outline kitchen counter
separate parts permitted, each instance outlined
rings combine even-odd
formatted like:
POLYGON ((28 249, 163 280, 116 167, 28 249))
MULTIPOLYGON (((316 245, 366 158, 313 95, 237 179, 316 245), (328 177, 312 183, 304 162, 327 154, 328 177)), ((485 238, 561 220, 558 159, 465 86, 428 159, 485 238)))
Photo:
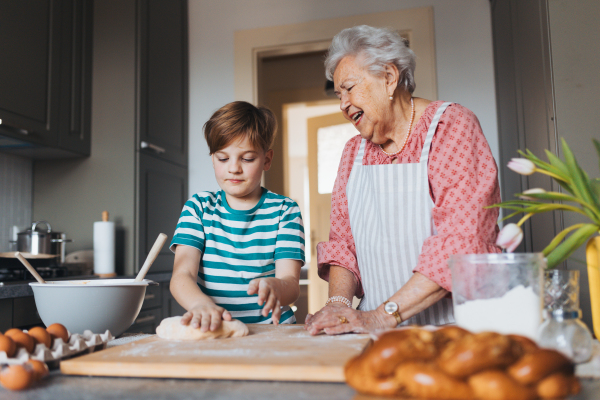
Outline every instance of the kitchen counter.
MULTIPOLYGON (((53 371, 50 376, 28 390, 20 392, 13 392, 0 388, 0 397, 4 400, 18 400, 33 399, 37 400, 106 399, 217 399, 228 400, 232 399, 247 400, 253 399, 262 400, 278 399, 293 400, 315 400, 319 399, 338 400, 373 400, 390 399, 358 395, 353 389, 342 383, 300 383, 296 382, 204 380, 176 379, 88 377, 66 376, 57 371, 53 371)), ((600 391, 600 379, 582 379, 582 392, 569 400, 596 400, 600 391)))
MULTIPOLYGON (((272 399, 299 400, 315 400, 319 399, 338 400, 384 400, 388 398, 361 395, 343 383, 288 382, 186 379, 131 378, 74 376, 64 375, 58 370, 53 370, 50 375, 26 391, 12 392, 0 387, 0 397, 4 400, 23 400, 28 399, 43 400, 108 399, 211 399, 268 400, 272 399)), ((600 379, 580 378, 583 390, 576 396, 572 396, 568 400, 596 400, 600 391, 600 379)), ((131 334, 109 342, 108 348, 117 346, 144 338, 150 335, 131 334)), ((600 376, 597 364, 591 362, 578 367, 578 374, 585 376, 600 376), (585 370, 580 370, 582 366, 589 367, 585 370)), ((596 351, 600 346, 596 341, 596 351)))

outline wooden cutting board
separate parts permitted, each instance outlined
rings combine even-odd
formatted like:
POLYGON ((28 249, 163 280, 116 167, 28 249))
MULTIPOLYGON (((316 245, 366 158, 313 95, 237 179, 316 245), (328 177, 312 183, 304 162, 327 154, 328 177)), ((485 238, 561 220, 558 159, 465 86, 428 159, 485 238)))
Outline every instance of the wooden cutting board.
POLYGON ((246 337, 197 341, 170 341, 154 336, 61 362, 60 367, 62 373, 76 375, 177 378, 231 379, 240 380, 266 380, 340 382, 344 381, 343 367, 350 358, 360 353, 370 341, 369 335, 352 334, 333 336, 320 335, 312 336, 303 329, 303 325, 267 325, 249 324, 250 335, 246 337))

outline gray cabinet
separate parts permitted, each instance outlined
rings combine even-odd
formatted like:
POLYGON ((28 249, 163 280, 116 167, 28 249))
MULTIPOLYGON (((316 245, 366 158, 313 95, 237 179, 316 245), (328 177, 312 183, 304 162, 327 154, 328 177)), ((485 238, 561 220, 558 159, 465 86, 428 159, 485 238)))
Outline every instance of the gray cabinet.
POLYGON ((160 233, 166 233, 169 237, 167 242, 152 265, 152 272, 172 271, 174 256, 168 247, 178 220, 183 205, 187 199, 188 183, 188 173, 187 168, 141 153, 139 163, 139 261, 143 261, 160 233))
POLYGON ((0 150, 35 158, 47 158, 90 155, 91 64, 93 0, 8 0, 0 2, 0 53, 3 61, 0 65, 0 150))
POLYGON ((187 135, 188 115, 188 56, 187 0, 143 0, 138 2, 139 28, 139 69, 138 73, 139 87, 139 112, 138 121, 140 145, 140 151, 179 165, 186 166, 188 157, 187 135))
MULTIPOLYGON (((137 73, 138 81, 138 127, 139 149, 138 188, 139 192, 138 209, 139 225, 138 264, 143 261, 160 232, 166 233, 171 238, 183 205, 187 199, 188 159, 188 54, 187 0, 140 0, 137 9, 139 24, 138 36, 139 60, 137 73)), ((171 271, 174 257, 166 244, 152 266, 154 272, 171 271)))

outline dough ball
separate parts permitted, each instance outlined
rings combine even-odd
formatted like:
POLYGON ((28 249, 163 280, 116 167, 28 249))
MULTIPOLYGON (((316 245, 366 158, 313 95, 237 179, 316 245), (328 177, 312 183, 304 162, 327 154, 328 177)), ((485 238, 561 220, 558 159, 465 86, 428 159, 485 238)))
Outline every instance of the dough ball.
POLYGON ((249 329, 245 324, 238 320, 226 321, 222 321, 220 327, 215 331, 209 331, 203 332, 198 328, 194 328, 189 325, 181 325, 182 316, 177 316, 163 319, 156 330, 158 337, 170 340, 198 340, 213 339, 245 336, 249 334, 249 329))

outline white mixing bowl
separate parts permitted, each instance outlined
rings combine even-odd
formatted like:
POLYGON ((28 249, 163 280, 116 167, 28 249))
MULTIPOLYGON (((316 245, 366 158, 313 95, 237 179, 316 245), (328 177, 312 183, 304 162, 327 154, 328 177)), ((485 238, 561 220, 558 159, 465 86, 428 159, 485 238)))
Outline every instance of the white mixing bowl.
POLYGON ((149 280, 137 281, 133 279, 95 279, 93 280, 49 281, 44 284, 34 282, 30 284, 34 293, 35 302, 39 315, 46 326, 56 323, 62 324, 72 333, 81 333, 85 330, 90 330, 95 333, 104 333, 107 329, 116 337, 129 328, 138 316, 144 299, 147 285, 158 285, 158 283, 149 280))

